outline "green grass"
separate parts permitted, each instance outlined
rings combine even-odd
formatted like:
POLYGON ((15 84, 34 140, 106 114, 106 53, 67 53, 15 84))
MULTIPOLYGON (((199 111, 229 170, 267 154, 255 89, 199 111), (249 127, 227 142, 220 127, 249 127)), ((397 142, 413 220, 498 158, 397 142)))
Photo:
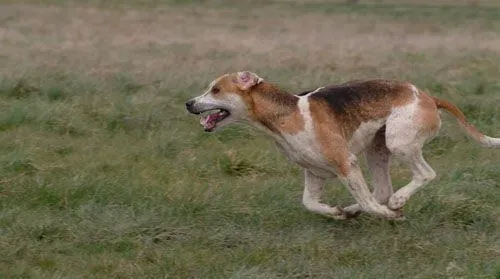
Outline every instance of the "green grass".
MULTIPOLYGON (((5 29, 0 42, 0 136, 0 278, 500 278, 500 151, 480 148, 464 136, 452 118, 443 114, 442 134, 425 147, 425 155, 439 177, 405 205, 406 222, 391 222, 364 215, 355 220, 335 221, 307 212, 301 204, 303 170, 285 160, 268 138, 248 126, 233 126, 213 134, 203 133, 196 117, 185 112, 184 101, 201 93, 212 79, 226 72, 249 69, 293 92, 350 79, 381 77, 408 80, 427 91, 458 104, 477 127, 492 136, 500 137, 500 71, 498 6, 447 6, 446 0, 394 5, 364 1, 357 5, 279 1, 251 3, 247 1, 145 1, 131 2, 73 1, 69 5, 49 6, 62 1, 47 1, 21 5, 1 0, 0 17, 5 29), (474 23, 466 28, 461 19, 474 23)), ((333 180, 328 185, 323 199, 330 204, 350 205, 353 201, 345 188, 333 180)), ((409 173, 397 160, 392 165, 393 183, 398 188, 409 181, 409 173)))

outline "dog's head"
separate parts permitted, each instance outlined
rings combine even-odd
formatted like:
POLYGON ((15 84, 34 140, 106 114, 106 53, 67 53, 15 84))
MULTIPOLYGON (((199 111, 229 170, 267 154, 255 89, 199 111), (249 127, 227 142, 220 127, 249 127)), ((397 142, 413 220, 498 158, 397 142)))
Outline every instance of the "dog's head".
POLYGON ((261 83, 264 80, 252 72, 245 71, 231 74, 227 74, 220 77, 211 82, 205 93, 186 102, 186 107, 189 112, 194 114, 209 113, 201 118, 200 122, 203 126, 205 131, 209 132, 226 125, 241 120, 248 119, 249 115, 248 108, 249 99, 252 98, 249 95, 253 87, 261 83))

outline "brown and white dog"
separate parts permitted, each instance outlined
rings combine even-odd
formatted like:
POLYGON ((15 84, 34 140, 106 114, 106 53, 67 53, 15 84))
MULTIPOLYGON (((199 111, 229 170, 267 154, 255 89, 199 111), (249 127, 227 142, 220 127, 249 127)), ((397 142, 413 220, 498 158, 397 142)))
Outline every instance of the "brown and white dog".
POLYGON ((305 186, 302 202, 308 210, 337 219, 343 219, 354 216, 363 211, 379 216, 392 219, 402 218, 401 208, 415 192, 435 178, 436 174, 422 156, 422 148, 425 142, 437 134, 441 124, 438 109, 444 109, 457 118, 458 122, 472 138, 487 147, 500 147, 500 138, 489 137, 479 132, 456 106, 447 101, 432 97, 409 83, 386 80, 353 81, 345 84, 322 87, 296 95, 292 95, 265 81, 254 73, 246 71, 221 76, 212 82, 205 93, 188 101, 186 105, 188 111, 195 114, 211 111, 212 113, 202 117, 201 123, 208 132, 237 121, 246 121, 270 135, 276 142, 282 152, 305 169, 305 186), (325 179, 338 177, 358 203, 342 209, 321 203, 320 199, 325 179), (389 162, 392 155, 399 157, 411 169, 413 176, 411 182, 394 193, 389 172, 389 162), (356 158, 362 151, 365 155, 373 180, 373 194, 369 190, 356 158))

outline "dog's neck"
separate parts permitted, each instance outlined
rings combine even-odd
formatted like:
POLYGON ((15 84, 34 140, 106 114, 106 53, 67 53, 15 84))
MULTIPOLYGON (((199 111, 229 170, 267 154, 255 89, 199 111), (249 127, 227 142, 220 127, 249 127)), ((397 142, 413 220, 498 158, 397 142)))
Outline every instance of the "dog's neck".
POLYGON ((298 112, 298 106, 297 106, 299 98, 282 90, 278 87, 272 84, 265 82, 263 82, 253 87, 249 94, 251 100, 249 109, 252 122, 256 122, 257 124, 262 126, 270 132, 280 134, 283 130, 279 127, 282 127, 284 122, 289 120, 288 118, 298 112))

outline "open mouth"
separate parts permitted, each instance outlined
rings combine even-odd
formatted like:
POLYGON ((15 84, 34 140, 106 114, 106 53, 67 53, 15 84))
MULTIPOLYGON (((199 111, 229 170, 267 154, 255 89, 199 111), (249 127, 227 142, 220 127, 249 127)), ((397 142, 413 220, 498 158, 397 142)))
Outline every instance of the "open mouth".
POLYGON ((218 122, 222 121, 230 115, 229 111, 222 109, 217 109, 217 111, 201 117, 200 122, 206 132, 210 132, 214 130, 216 127, 218 122))

